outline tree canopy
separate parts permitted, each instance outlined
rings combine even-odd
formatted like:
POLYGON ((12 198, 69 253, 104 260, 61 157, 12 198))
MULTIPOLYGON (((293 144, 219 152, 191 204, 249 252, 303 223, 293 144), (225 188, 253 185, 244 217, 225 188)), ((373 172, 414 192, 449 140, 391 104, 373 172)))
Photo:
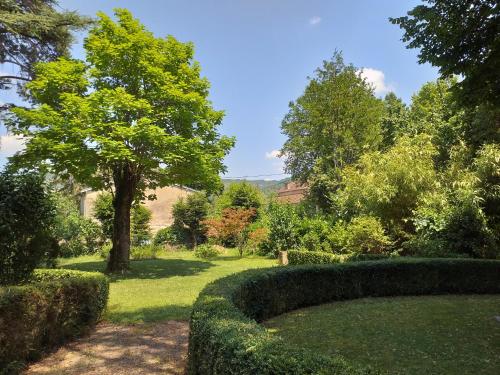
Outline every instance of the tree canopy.
POLYGON ((130 242, 130 208, 134 200, 144 198, 144 189, 173 184, 184 184, 209 190, 221 187, 219 173, 225 170, 222 160, 234 143, 234 139, 218 135, 217 128, 223 119, 223 112, 214 110, 208 98, 209 82, 200 76, 200 66, 193 58, 194 49, 192 43, 181 43, 173 37, 157 38, 125 9, 115 9, 116 22, 103 13, 99 13, 97 22, 85 40, 86 62, 61 57, 55 62, 41 63, 35 66, 35 79, 25 86, 36 105, 33 109, 15 108, 10 125, 14 131, 27 137, 26 149, 15 158, 24 165, 44 163, 56 174, 71 175, 78 181, 97 190, 105 189, 114 191, 113 205, 115 210, 112 251, 108 270, 127 268, 130 242))
POLYGON ((72 31, 77 31, 85 28, 93 22, 90 18, 79 15, 75 12, 55 10, 58 2, 54 0, 0 0, 0 60, 0 64, 11 64, 19 70, 16 74, 0 76, 0 89, 9 88, 15 81, 20 82, 28 81, 33 78, 35 72, 34 68, 35 64, 41 61, 51 61, 63 56, 68 56, 70 46, 73 41, 72 31))
POLYGON ((361 77, 359 72, 354 66, 345 64, 340 53, 335 53, 331 60, 323 62, 323 66, 317 69, 314 77, 310 79, 304 93, 295 101, 290 103, 289 111, 282 122, 282 133, 288 137, 282 149, 285 160, 286 171, 292 174, 292 178, 311 185, 311 192, 322 207, 327 205, 326 197, 331 189, 330 185, 335 183, 342 168, 357 161, 360 155, 364 152, 377 149, 382 141, 381 128, 381 119, 384 113, 384 104, 374 96, 372 87, 361 77))
POLYGON ((460 75, 465 78, 457 84, 460 89, 464 102, 477 104, 486 101, 499 105, 500 101, 500 34, 500 5, 497 0, 462 0, 458 1, 440 0, 424 0, 429 5, 419 5, 409 11, 407 16, 389 19, 393 23, 399 25, 405 32, 402 40, 407 43, 407 48, 419 48, 419 59, 420 63, 428 62, 440 68, 440 72, 443 76, 460 75))

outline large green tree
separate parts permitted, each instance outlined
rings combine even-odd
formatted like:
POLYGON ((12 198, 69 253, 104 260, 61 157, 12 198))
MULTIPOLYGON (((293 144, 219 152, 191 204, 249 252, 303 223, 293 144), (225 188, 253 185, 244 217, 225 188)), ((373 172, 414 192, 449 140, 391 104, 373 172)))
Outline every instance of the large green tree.
POLYGON ((15 131, 27 137, 26 149, 17 157, 19 162, 32 163, 48 162, 48 167, 57 174, 72 175, 77 180, 95 189, 112 189, 114 213, 112 248, 107 269, 112 272, 127 269, 129 262, 130 238, 130 212, 133 201, 144 199, 144 190, 176 183, 209 189, 220 188, 219 173, 225 169, 222 161, 235 141, 231 138, 221 137, 217 131, 223 117, 223 112, 214 110, 208 98, 209 82, 200 76, 200 65, 193 60, 193 44, 179 42, 173 37, 157 38, 126 10, 116 9, 116 22, 103 13, 98 13, 98 21, 85 40, 86 62, 62 58, 55 62, 37 64, 35 71, 35 80, 26 85, 30 95, 36 105, 33 109, 13 108, 15 116, 11 125, 15 131))
POLYGON ((0 64, 9 64, 16 67, 17 72, 13 74, 4 74, 0 76, 0 89, 7 89, 15 82, 23 82, 31 80, 34 75, 34 66, 37 62, 54 60, 61 56, 68 56, 70 46, 73 40, 72 31, 77 31, 86 27, 92 22, 90 18, 81 16, 74 12, 56 10, 58 2, 54 0, 0 0, 0 64))
POLYGON ((465 104, 489 102, 498 106, 500 101, 500 3, 496 0, 424 0, 426 4, 419 5, 409 11, 407 16, 389 19, 393 23, 399 25, 405 32, 402 40, 407 43, 408 48, 419 48, 419 61, 423 63, 428 62, 440 69, 442 76, 461 75, 464 79, 457 84, 465 104))
POLYGON ((317 69, 315 76, 311 78, 303 94, 295 101, 290 103, 288 113, 282 122, 282 132, 288 138, 282 149, 285 160, 286 171, 292 174, 293 179, 309 183, 311 193, 317 203, 324 208, 329 206, 328 196, 338 180, 339 173, 345 166, 356 162, 362 153, 378 148, 382 140, 381 129, 381 119, 384 113, 384 104, 374 96, 372 87, 360 76, 359 72, 354 66, 345 64, 340 53, 335 53, 332 59, 324 62, 322 67, 317 69))

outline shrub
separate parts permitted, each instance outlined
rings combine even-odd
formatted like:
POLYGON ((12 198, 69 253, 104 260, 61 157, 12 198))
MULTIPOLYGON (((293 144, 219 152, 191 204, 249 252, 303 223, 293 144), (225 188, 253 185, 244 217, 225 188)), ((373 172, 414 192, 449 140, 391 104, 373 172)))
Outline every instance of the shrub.
POLYGON ((249 231, 247 240, 246 247, 249 253, 257 254, 261 255, 261 249, 263 244, 267 241, 269 233, 267 228, 263 227, 257 227, 254 229, 249 231))
POLYGON ((267 216, 269 230, 269 234, 266 246, 267 249, 273 252, 276 257, 280 251, 289 250, 298 247, 300 242, 299 241, 298 230, 300 222, 298 215, 293 206, 288 204, 271 203, 268 208, 267 216))
POLYGON ((437 294, 500 293, 500 262, 496 261, 460 259, 401 259, 376 262, 357 262, 335 265, 316 265, 272 268, 246 271, 220 279, 209 285, 201 292, 193 307, 190 322, 188 365, 188 374, 344 374, 377 373, 351 365, 339 357, 325 357, 310 351, 291 348, 280 338, 269 334, 257 323, 288 311, 303 307, 335 301, 365 297, 437 294))
POLYGON ((259 210, 263 203, 264 199, 262 193, 258 187, 245 181, 239 182, 231 183, 218 198, 215 203, 217 212, 221 214, 224 209, 231 208, 235 208, 254 209, 255 216, 251 219, 257 219, 259 210))
POLYGON ((149 245, 133 246, 131 247, 130 251, 130 255, 131 259, 136 260, 152 259, 156 259, 158 253, 161 252, 161 248, 157 245, 151 244, 147 244, 149 245))
POLYGON ((58 252, 58 246, 53 234, 55 214, 55 204, 45 189, 42 176, 34 173, 11 173, 4 171, 0 175, 0 284, 13 284, 24 280, 29 277, 34 268, 44 261, 54 259, 58 252))
POLYGON ((79 211, 77 203, 74 198, 61 194, 53 194, 56 205, 56 213, 54 234, 60 244, 60 255, 64 257, 70 257, 97 253, 104 242, 103 234, 99 224, 91 219, 82 216, 79 211))
POLYGON ((327 252, 318 251, 296 250, 288 250, 288 260, 290 265, 313 264, 327 264, 340 263, 343 259, 341 255, 334 254, 327 252))
POLYGON ((220 218, 210 218, 203 221, 203 225, 207 228, 207 237, 215 241, 219 244, 227 245, 229 243, 234 244, 238 249, 241 257, 248 237, 248 229, 255 214, 255 209, 235 208, 227 208, 223 210, 220 218))
POLYGON ((290 250, 288 253, 288 260, 290 265, 317 264, 331 264, 348 262, 359 261, 369 261, 382 260, 391 257, 397 257, 397 255, 390 254, 362 254, 358 253, 340 254, 334 254, 326 252, 295 250, 290 250))
MULTIPOLYGON (((131 239, 132 245, 141 245, 148 242, 151 237, 149 223, 151 219, 151 212, 148 208, 141 204, 133 204, 131 212, 131 239)), ((113 230, 114 211, 113 202, 113 196, 109 193, 102 193, 98 195, 94 204, 94 209, 93 216, 100 222, 103 233, 108 240, 112 240, 113 230)))
POLYGON ((0 287, 0 368, 6 373, 16 373, 22 366, 24 362, 35 360, 44 352, 60 344, 67 339, 75 337, 81 334, 98 321, 105 308, 108 296, 109 283, 107 278, 99 273, 64 270, 35 270, 31 282, 24 285, 4 287, 0 287))
POLYGON ((186 235, 182 238, 189 238, 189 241, 185 243, 194 248, 199 243, 205 241, 205 229, 202 221, 207 217, 209 206, 208 200, 205 193, 200 192, 191 194, 185 199, 181 198, 174 204, 173 208, 174 226, 180 231, 184 231, 186 235))
POLYGON ((206 259, 215 257, 219 255, 219 251, 215 246, 208 244, 204 244, 197 246, 194 251, 194 253, 196 257, 206 259))
POLYGON ((349 252, 367 254, 378 254, 386 252, 391 243, 389 239, 385 234, 384 230, 381 223, 377 218, 368 216, 360 216, 355 218, 346 226, 346 240, 345 249, 349 252))
POLYGON ((333 248, 330 242, 332 231, 331 224, 326 220, 319 218, 304 218, 300 223, 297 230, 298 236, 300 239, 300 245, 301 247, 311 251, 322 251, 331 252, 333 248))
POLYGON ((130 232, 131 236, 131 246, 140 246, 148 243, 151 239, 151 234, 150 223, 152 216, 152 212, 146 206, 142 205, 135 205, 132 211, 131 218, 131 228, 130 232))

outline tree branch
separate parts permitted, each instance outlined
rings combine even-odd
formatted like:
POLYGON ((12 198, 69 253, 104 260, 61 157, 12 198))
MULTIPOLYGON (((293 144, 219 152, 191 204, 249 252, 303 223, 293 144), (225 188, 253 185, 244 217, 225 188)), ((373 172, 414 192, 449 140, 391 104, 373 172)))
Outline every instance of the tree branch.
POLYGON ((7 79, 13 79, 27 81, 32 81, 28 78, 23 77, 19 76, 11 75, 7 75, 5 76, 0 76, 0 80, 7 79))

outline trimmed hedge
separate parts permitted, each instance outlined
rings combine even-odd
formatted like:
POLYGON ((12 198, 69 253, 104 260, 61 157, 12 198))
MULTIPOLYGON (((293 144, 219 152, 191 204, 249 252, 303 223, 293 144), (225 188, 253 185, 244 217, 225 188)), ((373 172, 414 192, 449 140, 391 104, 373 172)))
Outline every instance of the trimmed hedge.
POLYGON ((25 362, 37 359, 43 352, 60 344, 70 338, 78 336, 98 321, 106 305, 109 289, 109 282, 106 276, 100 273, 65 270, 54 270, 35 270, 30 283, 22 285, 0 287, 0 373, 11 374, 21 370, 25 362))
POLYGON ((331 264, 355 261, 364 261, 383 260, 394 256, 386 254, 359 254, 355 253, 347 254, 335 254, 327 252, 300 250, 288 250, 288 260, 290 265, 319 264, 331 264))
POLYGON ((399 259, 371 262, 355 262, 331 265, 313 265, 251 270, 220 279, 208 285, 201 293, 194 305, 190 323, 188 374, 343 374, 378 373, 373 370, 355 368, 340 357, 326 357, 309 351, 290 348, 278 337, 268 334, 264 328, 256 323, 295 309, 334 301, 366 297, 460 293, 500 293, 500 261, 461 259, 399 259))

